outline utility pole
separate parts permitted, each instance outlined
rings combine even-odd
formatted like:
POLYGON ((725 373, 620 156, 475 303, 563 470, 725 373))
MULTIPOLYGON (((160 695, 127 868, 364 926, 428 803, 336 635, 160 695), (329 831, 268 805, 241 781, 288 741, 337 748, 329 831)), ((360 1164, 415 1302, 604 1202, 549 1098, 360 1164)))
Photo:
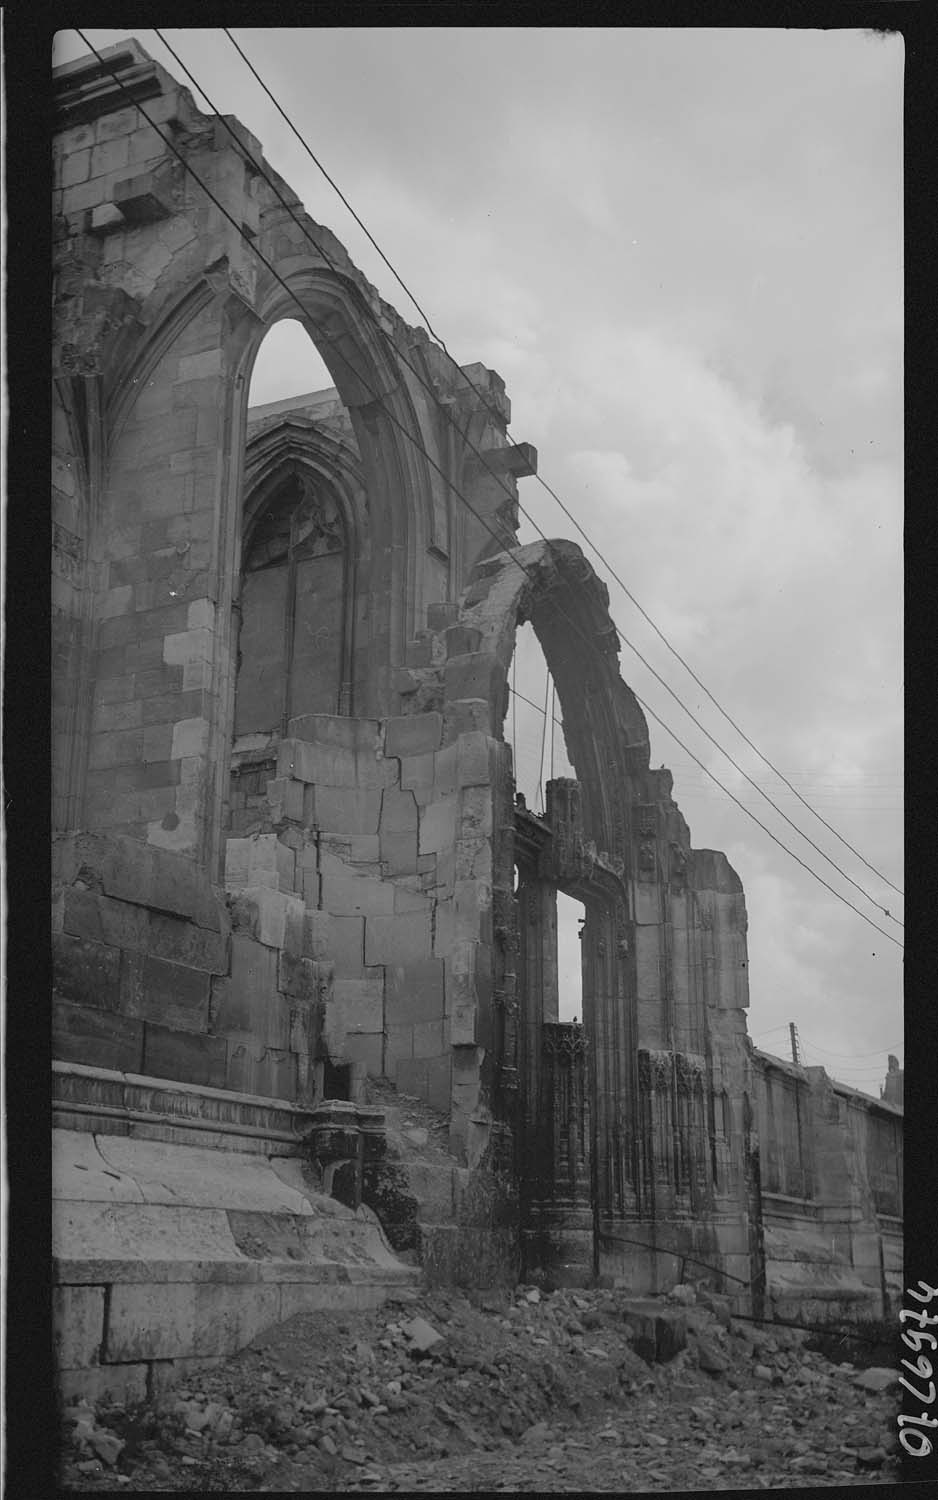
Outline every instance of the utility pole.
POLYGON ((796 1025, 793 1021, 789 1023, 792 1060, 796 1065, 800 1065, 801 1061, 799 1054, 799 1043, 796 1025))

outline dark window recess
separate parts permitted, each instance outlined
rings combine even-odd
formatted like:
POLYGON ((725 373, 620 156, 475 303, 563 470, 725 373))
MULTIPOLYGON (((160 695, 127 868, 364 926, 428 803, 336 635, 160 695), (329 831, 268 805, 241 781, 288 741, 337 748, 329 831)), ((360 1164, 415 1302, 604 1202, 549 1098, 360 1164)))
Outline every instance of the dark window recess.
POLYGON ((263 508, 246 540, 242 578, 235 734, 285 733, 288 719, 303 713, 338 713, 342 680, 348 549, 343 520, 336 501, 327 493, 313 492, 298 475, 290 475, 263 508))
POLYGON ((351 1092, 351 1064, 334 1063, 327 1058, 324 1063, 323 1084, 323 1098, 328 1099, 349 1100, 351 1092))

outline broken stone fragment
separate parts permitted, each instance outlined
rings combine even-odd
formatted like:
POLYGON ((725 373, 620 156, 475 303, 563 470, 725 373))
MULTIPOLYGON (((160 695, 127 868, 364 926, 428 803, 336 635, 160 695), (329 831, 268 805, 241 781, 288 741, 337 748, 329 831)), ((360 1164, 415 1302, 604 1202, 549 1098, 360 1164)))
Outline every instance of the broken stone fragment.
POLYGON ((693 1286, 678 1282, 668 1293, 668 1300, 683 1306, 693 1306, 697 1300, 697 1295, 693 1286))
POLYGON ((873 1367, 854 1377, 853 1383, 862 1389, 873 1392, 881 1392, 898 1382, 898 1376, 895 1371, 883 1368, 873 1367))
POLYGON ((95 1430, 90 1435, 88 1440, 90 1445, 99 1458, 113 1468, 125 1446, 124 1442, 110 1432, 95 1430))
POLYGON ((711 1374, 721 1374, 727 1370, 727 1361, 719 1354, 711 1343, 704 1339, 698 1339, 698 1364, 700 1369, 711 1374))
POLYGON ((426 1352, 442 1340, 442 1336, 423 1317, 417 1317, 402 1326, 402 1331, 410 1341, 411 1351, 426 1352))

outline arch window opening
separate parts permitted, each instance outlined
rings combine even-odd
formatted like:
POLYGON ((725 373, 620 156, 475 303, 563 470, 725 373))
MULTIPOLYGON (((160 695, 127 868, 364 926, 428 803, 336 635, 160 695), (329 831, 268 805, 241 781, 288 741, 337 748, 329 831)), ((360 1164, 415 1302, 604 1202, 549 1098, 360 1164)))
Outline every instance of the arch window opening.
POLYGON ((546 807, 546 787, 549 780, 559 777, 575 777, 576 773, 568 757, 562 726, 562 711, 542 648, 531 624, 526 622, 517 629, 514 654, 509 675, 509 703, 504 726, 504 738, 512 747, 516 793, 521 793, 527 809, 542 817, 546 807))
MULTIPOLYGON (((518 804, 542 819, 546 813, 547 783, 555 778, 574 778, 576 773, 566 751, 560 704, 544 653, 533 627, 529 622, 518 626, 509 681, 509 701, 503 735, 512 748, 516 792, 524 800, 518 804)), ((583 1022, 582 948, 581 935, 586 916, 583 904, 553 887, 543 891, 534 906, 530 892, 526 899, 529 922, 537 910, 538 943, 543 951, 538 961, 528 965, 539 977, 541 1018, 546 1021, 583 1022)), ((525 878, 519 873, 517 892, 525 878)))
POLYGON ((355 484, 349 477, 358 455, 350 418, 308 329, 292 318, 271 326, 257 352, 250 383, 243 484, 239 581, 235 601, 235 675, 231 773, 231 833, 248 833, 265 827, 267 786, 274 773, 278 743, 287 733, 290 720, 308 714, 350 713, 356 560, 355 484))
POLYGON ((256 409, 311 394, 320 394, 335 388, 332 376, 308 332, 296 318, 285 318, 275 324, 264 337, 253 366, 249 390, 249 412, 253 415, 256 409))
POLYGON ((581 1025, 584 1019, 583 990, 582 936, 586 918, 586 908, 579 901, 558 890, 557 897, 557 958, 558 1020, 562 1022, 578 1021, 581 1025))

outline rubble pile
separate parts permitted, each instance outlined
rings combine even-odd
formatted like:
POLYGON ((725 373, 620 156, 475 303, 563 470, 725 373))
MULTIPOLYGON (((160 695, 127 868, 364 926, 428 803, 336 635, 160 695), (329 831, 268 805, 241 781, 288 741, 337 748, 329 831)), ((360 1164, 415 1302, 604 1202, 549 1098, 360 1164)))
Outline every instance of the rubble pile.
POLYGON ((543 1291, 530 1285, 512 1292, 464 1293, 452 1288, 413 1293, 368 1312, 304 1313, 257 1339, 239 1354, 136 1410, 74 1406, 63 1412, 62 1487, 71 1490, 261 1491, 638 1490, 875 1483, 895 1478, 895 1373, 834 1364, 805 1348, 805 1333, 736 1321, 721 1298, 687 1288, 670 1297, 637 1301, 613 1291, 543 1291))

